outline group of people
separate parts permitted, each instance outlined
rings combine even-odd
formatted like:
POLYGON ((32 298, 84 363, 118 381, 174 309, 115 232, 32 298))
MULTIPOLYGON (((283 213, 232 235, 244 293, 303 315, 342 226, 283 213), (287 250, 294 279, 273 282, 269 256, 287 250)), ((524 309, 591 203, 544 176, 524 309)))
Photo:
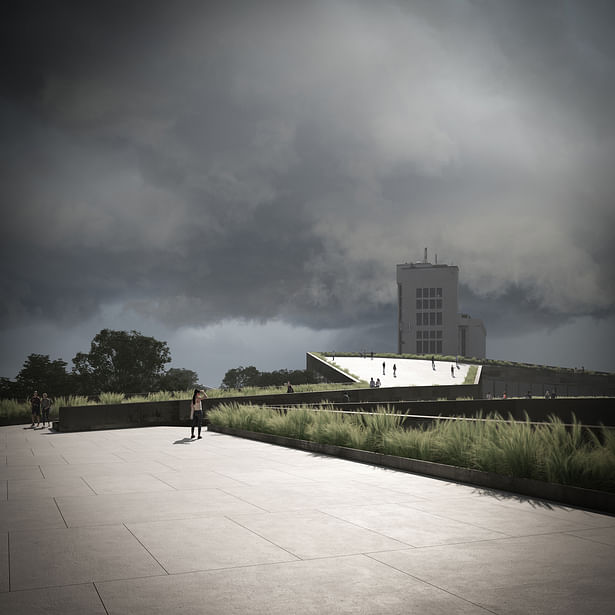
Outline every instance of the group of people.
POLYGON ((43 423, 43 427, 47 425, 51 428, 50 411, 52 404, 52 400, 48 397, 47 393, 43 393, 41 398, 36 390, 33 394, 29 401, 31 407, 32 421, 31 428, 40 427, 41 419, 43 423))

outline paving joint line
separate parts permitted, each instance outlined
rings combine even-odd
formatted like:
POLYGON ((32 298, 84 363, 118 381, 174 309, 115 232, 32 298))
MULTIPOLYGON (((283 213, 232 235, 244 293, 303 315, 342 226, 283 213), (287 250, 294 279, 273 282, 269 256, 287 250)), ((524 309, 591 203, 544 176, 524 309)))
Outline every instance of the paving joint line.
POLYGON ((486 607, 468 599, 442 587, 402 570, 391 564, 379 560, 367 553, 363 554, 363 555, 398 572, 416 580, 417 581, 447 594, 483 610, 488 613, 492 613, 494 615, 498 615, 497 611, 494 611, 486 607))

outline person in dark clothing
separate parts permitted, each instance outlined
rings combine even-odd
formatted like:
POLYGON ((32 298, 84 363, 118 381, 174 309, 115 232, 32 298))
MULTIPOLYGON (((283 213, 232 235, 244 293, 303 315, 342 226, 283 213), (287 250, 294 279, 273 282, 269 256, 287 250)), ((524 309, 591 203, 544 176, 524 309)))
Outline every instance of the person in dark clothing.
POLYGON ((32 418, 32 423, 31 427, 34 428, 36 423, 36 427, 40 426, 41 399, 36 390, 33 395, 30 399, 32 418))
POLYGON ((43 426, 44 426, 48 423, 51 427, 50 417, 49 419, 50 409, 52 404, 52 400, 48 397, 47 393, 43 393, 43 396, 41 400, 41 406, 43 426))
POLYGON ((195 389, 193 395, 191 406, 191 417, 192 421, 191 426, 191 438, 195 438, 194 432, 196 427, 198 427, 198 439, 202 439, 201 433, 203 418, 203 413, 201 400, 207 397, 207 396, 204 390, 195 389))

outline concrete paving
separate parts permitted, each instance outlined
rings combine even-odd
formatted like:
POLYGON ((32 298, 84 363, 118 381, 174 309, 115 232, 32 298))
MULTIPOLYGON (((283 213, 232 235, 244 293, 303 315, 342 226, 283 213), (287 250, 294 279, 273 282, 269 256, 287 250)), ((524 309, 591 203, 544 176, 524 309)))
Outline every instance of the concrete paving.
POLYGON ((334 360, 330 357, 326 357, 326 361, 362 380, 369 382, 371 377, 375 381, 379 378, 381 382, 381 387, 416 386, 455 385, 463 384, 470 366, 461 362, 457 363, 449 361, 434 361, 433 367, 431 360, 393 358, 387 358, 367 355, 363 357, 357 357, 335 356, 334 360), (395 372, 393 366, 397 367, 395 372))
POLYGON ((396 614, 612 614, 615 601, 615 517, 546 502, 208 432, 199 440, 189 440, 187 428, 167 427, 76 433, 57 433, 14 426, 0 428, 0 613, 120 614, 184 613, 317 614, 327 613, 396 614))

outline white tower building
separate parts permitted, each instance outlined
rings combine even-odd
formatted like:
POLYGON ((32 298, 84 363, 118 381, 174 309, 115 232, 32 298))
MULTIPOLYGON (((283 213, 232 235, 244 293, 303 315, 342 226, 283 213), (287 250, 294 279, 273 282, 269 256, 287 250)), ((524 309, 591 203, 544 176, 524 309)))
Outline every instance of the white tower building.
POLYGON ((457 266, 439 265, 428 262, 426 248, 423 262, 397 264, 398 301, 398 353, 421 354, 438 354, 484 358, 486 351, 486 332, 482 321, 458 312, 458 280, 459 270, 457 266))

